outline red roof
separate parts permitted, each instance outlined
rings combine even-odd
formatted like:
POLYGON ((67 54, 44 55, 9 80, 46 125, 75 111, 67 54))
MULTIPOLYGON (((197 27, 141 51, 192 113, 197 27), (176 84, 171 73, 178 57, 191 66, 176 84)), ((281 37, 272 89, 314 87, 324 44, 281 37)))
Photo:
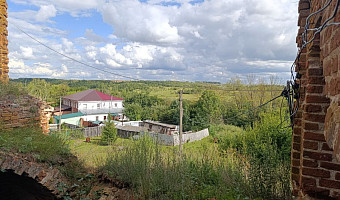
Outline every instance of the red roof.
POLYGON ((123 100, 123 99, 105 94, 101 92, 94 90, 91 89, 84 91, 73 94, 66 96, 65 96, 62 98, 78 101, 102 101, 119 100, 123 100))

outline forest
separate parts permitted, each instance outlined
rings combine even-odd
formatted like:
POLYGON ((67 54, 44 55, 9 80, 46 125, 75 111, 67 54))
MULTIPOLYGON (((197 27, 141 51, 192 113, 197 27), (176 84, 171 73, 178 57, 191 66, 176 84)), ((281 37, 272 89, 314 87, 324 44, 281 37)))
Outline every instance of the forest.
POLYGON ((68 80, 46 79, 21 79, 11 80, 11 83, 23 88, 29 93, 44 100, 54 106, 58 105, 59 97, 89 89, 93 89, 124 99, 125 114, 132 120, 153 120, 173 124, 179 124, 179 91, 183 89, 183 125, 184 131, 209 128, 211 136, 206 140, 184 145, 184 158, 178 160, 173 154, 177 149, 164 149, 146 138, 137 142, 128 143, 128 148, 119 153, 113 153, 102 163, 100 169, 110 175, 130 185, 137 196, 145 199, 291 199, 290 166, 291 130, 288 118, 286 99, 282 97, 270 102, 273 98, 281 96, 284 86, 278 84, 277 78, 273 77, 266 81, 259 81, 250 75, 247 80, 233 79, 226 83, 155 81, 123 81, 119 82, 99 80, 68 80), (184 181, 186 186, 182 188, 175 186, 177 181, 184 181), (164 176, 167 182, 163 181, 164 176), (183 175, 175 174, 177 172, 183 175))

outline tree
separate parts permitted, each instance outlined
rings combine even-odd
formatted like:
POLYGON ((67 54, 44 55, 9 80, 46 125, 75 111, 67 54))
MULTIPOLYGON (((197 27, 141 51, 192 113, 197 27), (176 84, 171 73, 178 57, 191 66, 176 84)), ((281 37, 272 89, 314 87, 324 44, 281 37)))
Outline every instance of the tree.
POLYGON ((29 92, 31 95, 39 98, 47 102, 50 97, 50 89, 51 85, 50 84, 45 81, 47 80, 41 79, 34 79, 28 84, 27 88, 29 92))
POLYGON ((103 144, 112 145, 117 139, 117 130, 115 126, 113 121, 112 120, 111 121, 112 117, 109 113, 107 119, 106 123, 105 121, 105 126, 104 126, 102 134, 101 141, 103 144))

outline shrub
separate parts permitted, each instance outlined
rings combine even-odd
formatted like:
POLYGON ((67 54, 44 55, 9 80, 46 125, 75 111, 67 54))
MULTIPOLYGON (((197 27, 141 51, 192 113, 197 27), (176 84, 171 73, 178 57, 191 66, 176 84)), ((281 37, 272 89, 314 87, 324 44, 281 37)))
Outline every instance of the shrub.
POLYGON ((106 122, 104 127, 103 128, 101 140, 102 144, 110 145, 114 143, 117 139, 117 129, 115 127, 114 122, 110 121, 109 121, 107 122, 106 122))

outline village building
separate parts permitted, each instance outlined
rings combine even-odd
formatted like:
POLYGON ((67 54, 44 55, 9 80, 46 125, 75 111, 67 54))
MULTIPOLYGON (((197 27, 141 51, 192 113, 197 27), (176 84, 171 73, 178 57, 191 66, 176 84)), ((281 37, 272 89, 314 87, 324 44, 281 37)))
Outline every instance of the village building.
POLYGON ((123 99, 105 94, 101 92, 94 90, 90 89, 88 90, 65 96, 62 99, 61 111, 59 107, 56 107, 55 110, 54 122, 59 124, 59 116, 61 112, 61 115, 61 122, 64 123, 80 126, 84 125, 87 122, 93 122, 97 124, 103 121, 106 121, 109 113, 114 117, 114 120, 124 120, 125 118, 123 111, 124 110, 123 103, 123 99))
POLYGON ((143 127, 147 128, 149 132, 153 132, 162 134, 171 135, 175 135, 173 134, 178 133, 179 129, 177 125, 167 124, 154 121, 146 120, 144 121, 143 122, 143 127))

